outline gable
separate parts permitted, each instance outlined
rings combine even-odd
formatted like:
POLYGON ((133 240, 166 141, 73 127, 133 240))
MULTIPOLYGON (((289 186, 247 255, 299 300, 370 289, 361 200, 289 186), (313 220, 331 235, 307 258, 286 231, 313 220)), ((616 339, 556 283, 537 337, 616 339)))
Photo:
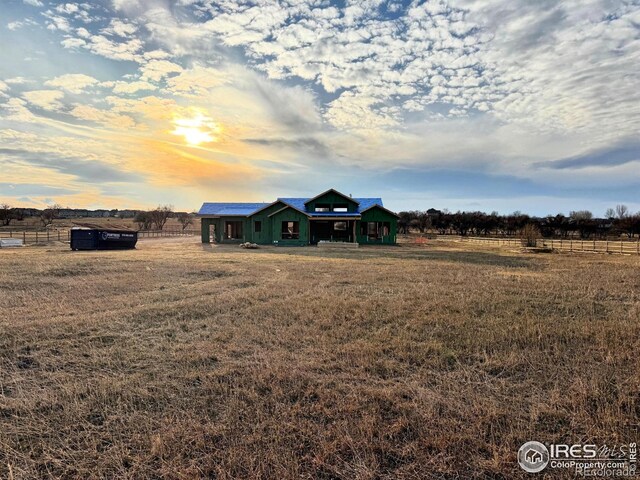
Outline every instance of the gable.
POLYGON ((309 206, 309 204, 316 203, 334 203, 345 202, 357 206, 358 202, 353 198, 338 191, 333 189, 330 189, 310 199, 305 202, 305 205, 309 206))
POLYGON ((278 199, 274 202, 263 207, 255 211, 250 215, 251 217, 258 216, 269 216, 273 213, 287 206, 285 203, 278 199))
POLYGON ((283 212, 289 211, 289 210, 305 217, 307 217, 307 213, 302 210, 301 210, 290 205, 285 204, 282 208, 278 209, 269 215, 269 217, 272 217, 283 212))
POLYGON ((375 204, 370 207, 366 209, 361 212, 362 216, 362 221, 367 221, 381 219, 388 219, 390 220, 397 219, 399 216, 395 213, 389 210, 378 204, 375 204))

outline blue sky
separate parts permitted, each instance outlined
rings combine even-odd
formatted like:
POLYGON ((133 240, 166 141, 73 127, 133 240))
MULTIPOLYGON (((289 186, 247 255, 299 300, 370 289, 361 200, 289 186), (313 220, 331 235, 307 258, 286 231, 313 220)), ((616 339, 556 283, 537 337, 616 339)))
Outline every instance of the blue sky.
POLYGON ((355 2, 302 1, 106 0, 99 2, 55 2, 44 0, 2 0, 0 10, 0 203, 41 206, 54 201, 70 207, 144 208, 167 202, 181 209, 195 209, 204 201, 269 201, 278 196, 309 196, 331 187, 358 196, 381 196, 392 210, 439 208, 543 214, 590 208, 597 216, 618 202, 640 211, 640 158, 640 2, 597 0, 568 1, 476 0, 409 2, 370 0, 355 2))

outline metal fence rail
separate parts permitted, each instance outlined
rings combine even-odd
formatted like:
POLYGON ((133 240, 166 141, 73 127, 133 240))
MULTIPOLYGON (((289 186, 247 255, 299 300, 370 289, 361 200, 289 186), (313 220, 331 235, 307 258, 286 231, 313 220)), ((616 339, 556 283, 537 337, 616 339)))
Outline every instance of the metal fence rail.
MULTIPOLYGON (((36 231, 32 230, 14 231, 4 231, 0 230, 0 238, 9 238, 22 240, 23 244, 44 244, 54 242, 70 242, 71 229, 57 229, 59 230, 36 231)), ((165 230, 144 230, 138 231, 138 239, 147 238, 176 237, 199 235, 199 231, 192 229, 169 229, 165 230)))
MULTIPOLYGON (((568 239, 538 239, 536 242, 536 248, 548 248, 559 251, 578 252, 587 252, 634 255, 640 255, 640 239, 635 241, 612 240, 590 240, 568 239)), ((457 237, 457 240, 472 243, 499 246, 525 246, 527 241, 517 238, 495 238, 473 237, 457 237)))

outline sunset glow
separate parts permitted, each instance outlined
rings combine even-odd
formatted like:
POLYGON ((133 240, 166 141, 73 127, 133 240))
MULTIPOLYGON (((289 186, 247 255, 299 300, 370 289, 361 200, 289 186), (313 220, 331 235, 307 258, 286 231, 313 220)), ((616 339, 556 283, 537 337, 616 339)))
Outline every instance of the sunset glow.
POLYGON ((213 122, 205 116, 200 114, 192 118, 182 118, 174 120, 175 127, 171 134, 183 136, 187 144, 195 146, 205 143, 215 142, 218 139, 213 135, 220 131, 219 127, 213 122))

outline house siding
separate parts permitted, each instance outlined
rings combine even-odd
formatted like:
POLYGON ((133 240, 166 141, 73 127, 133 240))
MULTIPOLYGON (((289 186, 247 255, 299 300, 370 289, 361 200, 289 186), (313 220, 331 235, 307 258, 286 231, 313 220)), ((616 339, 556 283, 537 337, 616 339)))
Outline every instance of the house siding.
POLYGON ((274 239, 276 239, 280 232, 276 231, 274 236, 270 215, 287 206, 282 202, 276 202, 276 203, 254 214, 249 217, 251 231, 250 241, 254 243, 266 245, 267 244, 272 244, 274 239), (256 221, 261 221, 261 232, 256 233, 254 227, 256 221))
POLYGON ((361 214, 361 220, 357 222, 356 229, 356 239, 359 244, 396 244, 397 228, 397 217, 381 208, 375 207, 375 206, 361 214), (361 235, 361 225, 365 222, 389 222, 390 226, 389 235, 378 239, 369 239, 367 235, 361 235))
POLYGON ((271 227, 273 244, 288 246, 301 246, 309 244, 309 220, 306 215, 290 207, 277 213, 270 217, 271 221, 271 227), (281 239, 281 229, 283 221, 295 221, 299 222, 299 239, 281 239))
POLYGON ((211 225, 215 225, 215 243, 240 243, 244 241, 248 241, 248 237, 250 224, 248 217, 238 216, 224 216, 226 217, 214 218, 201 218, 201 234, 203 243, 209 243, 209 229, 211 225), (243 235, 241 239, 226 239, 224 234, 225 222, 229 221, 237 221, 242 222, 243 235))

